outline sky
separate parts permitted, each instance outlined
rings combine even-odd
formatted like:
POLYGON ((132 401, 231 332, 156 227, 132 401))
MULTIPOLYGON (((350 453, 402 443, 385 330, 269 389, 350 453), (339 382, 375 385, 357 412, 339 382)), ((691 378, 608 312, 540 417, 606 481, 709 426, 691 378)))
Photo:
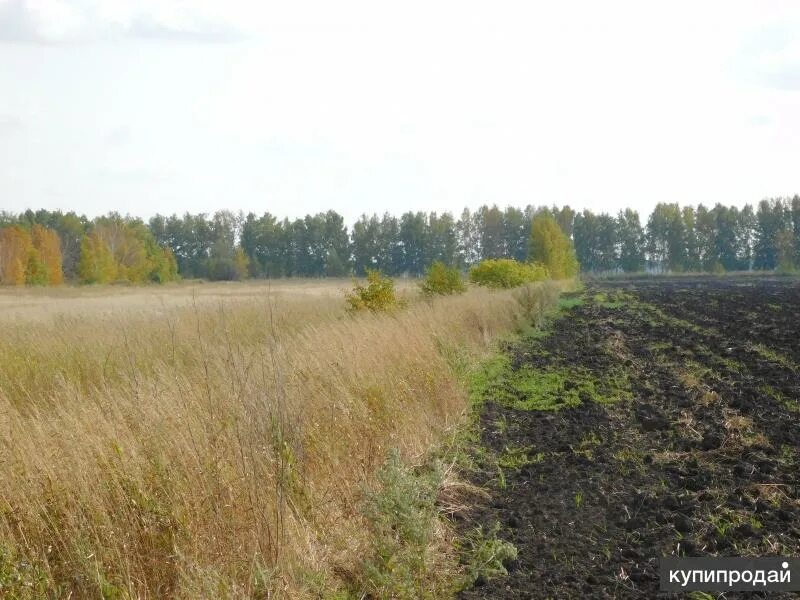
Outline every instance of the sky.
POLYGON ((647 214, 657 202, 745 204, 766 197, 800 194, 800 3, 793 0, 654 2, 604 0, 549 2, 404 0, 256 2, 249 0, 0 0, 0 210, 19 212, 29 208, 73 210, 93 216, 113 210, 138 216, 230 209, 292 217, 334 209, 352 223, 360 214, 416 210, 459 213, 464 206, 554 204, 613 213, 628 206, 647 214))

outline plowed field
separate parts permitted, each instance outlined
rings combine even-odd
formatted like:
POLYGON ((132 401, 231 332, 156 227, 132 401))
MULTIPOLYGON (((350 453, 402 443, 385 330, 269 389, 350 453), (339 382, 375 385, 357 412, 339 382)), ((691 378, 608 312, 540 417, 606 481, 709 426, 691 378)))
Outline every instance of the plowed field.
MULTIPOLYGON (((461 598, 641 598, 670 597, 658 591, 658 558, 664 556, 799 555, 800 546, 800 287, 796 280, 746 278, 688 279, 684 278, 592 283, 583 294, 564 300, 561 313, 544 334, 532 332, 506 347, 504 356, 488 369, 482 389, 481 448, 473 481, 489 490, 492 496, 461 525, 465 528, 500 526, 500 536, 512 542, 520 552, 508 576, 479 582, 461 598)), ((728 592, 726 598, 754 597, 728 592)))

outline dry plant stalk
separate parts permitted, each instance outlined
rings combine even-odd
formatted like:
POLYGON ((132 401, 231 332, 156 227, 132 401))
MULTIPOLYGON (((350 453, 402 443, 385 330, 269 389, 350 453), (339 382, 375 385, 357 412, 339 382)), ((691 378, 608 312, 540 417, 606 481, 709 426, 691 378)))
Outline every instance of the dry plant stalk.
POLYGON ((399 314, 346 316, 341 295, 262 294, 227 303, 223 295, 213 301, 162 303, 152 308, 108 315, 76 315, 4 323, 0 349, 0 557, 13 568, 23 562, 36 565, 46 579, 76 597, 100 597, 106 589, 131 598, 301 597, 316 594, 307 574, 323 588, 336 578, 336 571, 357 563, 364 536, 358 504, 361 491, 393 446, 408 458, 422 455, 461 417, 466 395, 446 357, 454 352, 475 358, 487 349, 488 342, 512 327, 521 309, 511 293, 473 290, 463 296, 416 303, 399 314))

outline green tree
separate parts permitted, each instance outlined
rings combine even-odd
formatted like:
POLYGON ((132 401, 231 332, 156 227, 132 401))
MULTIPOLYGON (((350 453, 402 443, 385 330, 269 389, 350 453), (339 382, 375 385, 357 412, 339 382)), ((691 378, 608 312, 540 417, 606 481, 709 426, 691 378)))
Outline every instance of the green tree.
POLYGON ((429 265, 437 261, 441 262, 449 266, 457 264, 457 253, 458 243, 456 229, 456 224, 451 214, 446 212, 441 215, 433 212, 428 215, 428 232, 426 249, 425 264, 429 265))
POLYGON ((419 212, 415 213, 407 212, 400 217, 400 239, 403 249, 403 272, 413 275, 420 275, 424 272, 427 250, 428 234, 427 221, 424 213, 419 212))
POLYGON ((484 205, 479 208, 476 214, 476 225, 479 239, 481 259, 496 258, 501 258, 506 256, 506 250, 504 242, 504 232, 503 213, 495 204, 491 207, 484 205))
POLYGON ((599 235, 599 223, 596 215, 587 209, 576 215, 573 221, 573 231, 574 245, 576 252, 576 256, 583 271, 591 272, 595 272, 599 270, 598 250, 597 250, 599 235))
POLYGON ((700 258, 699 240, 697 229, 697 214, 695 210, 692 206, 684 206, 681 211, 681 216, 683 223, 685 235, 686 259, 686 269, 690 271, 698 271, 702 270, 702 262, 700 258))
POLYGON ((518 261, 525 261, 528 250, 528 240, 530 229, 530 224, 521 210, 508 206, 503 213, 503 245, 505 249, 505 256, 518 261))
POLYGON ((647 226, 647 248, 650 259, 657 268, 681 272, 687 269, 688 262, 686 248, 686 231, 680 208, 677 203, 670 204, 659 203, 651 214, 647 226))
POLYGON ((598 216, 597 245, 597 266, 599 271, 603 272, 607 272, 616 270, 619 264, 617 240, 616 220, 612 217, 604 213, 598 216))
POLYGON ((736 232, 737 246, 737 257, 741 269, 748 270, 752 268, 753 262, 753 249, 755 241, 754 236, 756 225, 756 217, 752 206, 748 204, 739 211, 737 221, 736 232))
POLYGON ((475 218, 467 207, 462 213, 456 225, 458 244, 458 252, 460 265, 468 267, 477 263, 480 259, 480 244, 477 225, 475 218))
POLYGON ((644 250, 645 238, 643 229, 640 223, 639 215, 635 210, 627 209, 618 213, 617 222, 617 234, 619 242, 620 253, 619 260, 620 267, 626 272, 635 272, 643 270, 645 262, 644 250))
POLYGON ((740 267, 737 248, 737 233, 738 211, 735 207, 726 207, 718 203, 712 210, 715 226, 715 249, 716 261, 727 271, 738 270, 740 267))
MULTIPOLYGON (((377 216, 367 217, 367 215, 362 215, 353 227, 352 234, 352 245, 355 271, 357 275, 364 275, 369 270, 377 270, 379 257, 381 253, 379 246, 380 240, 380 223, 377 216)), ((403 265, 398 265, 399 269, 403 265)))

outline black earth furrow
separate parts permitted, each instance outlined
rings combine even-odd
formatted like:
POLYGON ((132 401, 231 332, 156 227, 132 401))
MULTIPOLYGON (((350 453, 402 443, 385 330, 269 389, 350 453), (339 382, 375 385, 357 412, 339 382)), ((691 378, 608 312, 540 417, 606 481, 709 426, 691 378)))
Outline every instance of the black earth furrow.
MULTIPOLYGON (((520 555, 507 577, 489 580, 461 593, 461 598, 669 598, 673 595, 658 592, 658 557, 670 555, 795 555, 800 553, 800 437, 795 416, 783 398, 765 393, 774 385, 783 396, 796 393, 798 384, 793 370, 761 356, 736 341, 734 330, 696 311, 682 310, 683 303, 715 305, 722 316, 728 299, 740 315, 741 305, 779 317, 785 313, 761 305, 793 294, 775 290, 759 297, 757 288, 712 283, 702 286, 677 280, 662 294, 638 283, 588 289, 586 302, 556 321, 548 338, 527 340, 506 348, 516 373, 526 369, 572 369, 575 377, 601 377, 610 369, 622 370, 629 385, 629 397, 609 406, 589 401, 554 412, 517 410, 488 398, 481 417, 482 443, 495 458, 512 447, 529 448, 545 457, 540 461, 504 471, 505 487, 498 489, 497 465, 487 458, 472 480, 491 491, 491 501, 477 509, 462 528, 500 523, 502 536, 516 545, 520 555), (608 295, 624 289, 628 301, 598 303, 590 299, 600 289, 608 295), (643 300, 667 315, 666 322, 641 308, 643 300), (690 328, 678 326, 670 318, 689 322, 690 328), (501 432, 495 425, 501 421, 508 425, 501 432)), ((765 595, 728 592, 726 598, 757 598, 765 595)), ((768 286, 792 285, 780 281, 764 283, 768 286)), ((778 593, 769 598, 795 597, 778 593)))

